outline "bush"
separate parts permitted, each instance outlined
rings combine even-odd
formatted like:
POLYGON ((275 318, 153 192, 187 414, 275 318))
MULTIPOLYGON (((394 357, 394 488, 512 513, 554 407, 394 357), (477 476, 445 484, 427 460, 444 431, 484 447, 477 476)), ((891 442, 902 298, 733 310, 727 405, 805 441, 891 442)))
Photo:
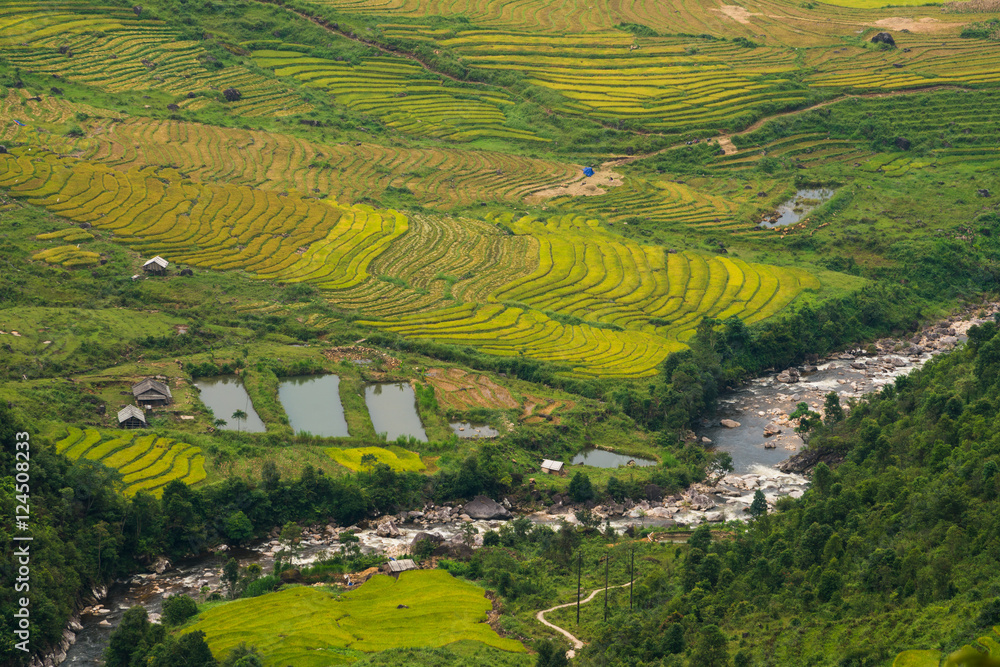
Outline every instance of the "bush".
POLYGON ((163 619, 166 625, 180 625, 189 618, 197 614, 197 605, 191 597, 183 594, 179 594, 165 598, 163 604, 163 619))
POLYGON ((276 590, 281 584, 280 576, 272 575, 268 575, 249 583, 246 588, 241 597, 246 598, 256 597, 276 590))
POLYGON ((569 485, 568 491, 570 496, 574 502, 585 502, 594 498, 595 493, 591 482, 586 473, 580 471, 575 474, 569 485))

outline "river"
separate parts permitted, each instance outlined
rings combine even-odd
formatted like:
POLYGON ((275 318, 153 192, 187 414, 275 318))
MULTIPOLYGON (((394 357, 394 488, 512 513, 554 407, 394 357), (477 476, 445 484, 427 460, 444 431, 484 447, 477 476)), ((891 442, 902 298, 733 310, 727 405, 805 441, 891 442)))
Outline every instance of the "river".
MULTIPOLYGON (((610 504, 594 508, 597 516, 621 531, 632 525, 686 525, 746 518, 745 510, 759 488, 771 504, 780 496, 800 497, 809 483, 805 477, 779 472, 774 466, 802 447, 803 443, 786 417, 801 400, 820 413, 827 393, 834 391, 843 399, 858 398, 923 365, 928 360, 963 340, 970 325, 984 320, 952 320, 932 325, 910 339, 877 341, 877 354, 845 353, 799 368, 797 381, 783 382, 778 379, 789 375, 771 372, 720 398, 718 415, 699 429, 696 436, 707 446, 731 454, 734 466, 732 473, 714 478, 711 484, 697 483, 683 493, 654 503, 644 502, 627 507, 610 504), (769 424, 781 432, 767 438, 763 432, 769 424), (740 424, 731 428, 721 424, 724 419, 740 424)), ((183 561, 161 574, 140 574, 112 586, 101 606, 81 616, 82 629, 67 652, 67 664, 97 665, 111 632, 127 608, 140 603, 152 614, 159 614, 164 596, 183 593, 198 597, 203 586, 219 589, 219 573, 226 559, 236 556, 242 566, 257 561, 268 574, 273 566, 277 540, 265 538, 248 549, 215 553, 183 561)), ((392 557, 407 552, 417 532, 428 532, 449 541, 459 540, 464 522, 458 508, 443 507, 426 512, 405 512, 393 518, 391 530, 373 523, 355 533, 364 552, 380 552, 392 557)), ((354 527, 318 526, 304 530, 298 565, 322 559, 328 551, 340 549, 339 532, 354 527)), ((559 505, 527 515, 533 522, 554 525, 563 521, 578 523, 572 508, 559 505)), ((498 520, 474 520, 480 544, 484 532, 504 524, 498 520)), ((998 309, 992 304, 989 316, 998 309)))

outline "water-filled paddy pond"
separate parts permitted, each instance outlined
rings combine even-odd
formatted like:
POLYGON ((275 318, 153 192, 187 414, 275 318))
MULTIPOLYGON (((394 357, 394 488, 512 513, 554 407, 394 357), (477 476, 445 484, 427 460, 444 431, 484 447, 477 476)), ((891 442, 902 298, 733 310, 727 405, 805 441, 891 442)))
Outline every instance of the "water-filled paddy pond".
POLYGON ((475 424, 467 422, 456 422, 450 424, 452 431, 460 438, 491 438, 499 435, 499 431, 485 424, 475 424))
POLYGON ((427 437, 418 414, 415 394, 413 389, 409 384, 401 383, 368 384, 365 388, 365 401, 376 433, 385 433, 387 441, 395 441, 399 436, 413 437, 422 442, 427 442, 427 437))
POLYGON ((307 433, 318 436, 329 437, 347 437, 349 432, 339 392, 340 377, 336 375, 324 375, 322 376, 299 376, 287 378, 280 383, 278 393, 280 402, 289 418, 290 425, 296 433, 307 433))
POLYGON ((200 378, 193 383, 200 391, 200 400, 211 409, 216 419, 221 419, 227 422, 222 428, 226 430, 246 432, 266 432, 266 427, 256 412, 241 379, 235 375, 224 375, 207 378, 200 378), (238 409, 246 413, 246 417, 238 420, 232 416, 238 409))
POLYGON ((834 190, 825 188, 817 188, 813 189, 799 189, 795 196, 778 206, 774 213, 766 217, 761 221, 760 226, 766 228, 781 227, 798 223, 808 214, 827 201, 834 195, 834 190))
POLYGON ((571 464, 576 465, 586 465, 603 468, 614 468, 626 465, 631 461, 634 466, 643 467, 657 465, 657 461, 640 457, 593 448, 587 448, 580 452, 572 459, 571 464))

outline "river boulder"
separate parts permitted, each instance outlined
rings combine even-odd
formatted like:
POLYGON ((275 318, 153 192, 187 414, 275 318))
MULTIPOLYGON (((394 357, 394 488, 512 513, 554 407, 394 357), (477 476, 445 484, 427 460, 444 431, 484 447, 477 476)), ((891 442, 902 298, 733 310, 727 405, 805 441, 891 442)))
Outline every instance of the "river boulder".
POLYGON ((510 519, 512 515, 504 506, 489 498, 484 496, 476 496, 474 500, 464 506, 464 513, 474 519, 484 520, 501 519, 510 519))
POLYGON ((720 422, 721 425, 727 428, 738 428, 740 425, 740 423, 734 420, 730 419, 722 419, 720 422))

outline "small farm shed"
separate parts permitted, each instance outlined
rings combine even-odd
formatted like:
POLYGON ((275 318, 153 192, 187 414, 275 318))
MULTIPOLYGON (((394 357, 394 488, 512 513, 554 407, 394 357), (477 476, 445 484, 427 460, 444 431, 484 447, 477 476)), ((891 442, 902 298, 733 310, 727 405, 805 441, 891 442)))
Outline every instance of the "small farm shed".
POLYGON ((136 400, 142 405, 162 406, 169 405, 172 401, 172 394, 167 384, 150 378, 147 378, 133 385, 132 392, 136 400))
POLYGON ((390 560, 387 564, 388 573, 395 578, 398 578, 400 573, 405 571, 419 569, 412 559, 403 559, 401 560, 390 560))
POLYGON ((155 257, 147 261, 143 265, 143 269, 146 273, 154 275, 165 275, 169 264, 168 261, 159 256, 155 256, 155 257))
POLYGON ((119 428, 129 429, 146 428, 147 424, 143 411, 135 406, 131 405, 127 405, 117 413, 119 428))
POLYGON ((547 474, 553 474, 561 476, 565 474, 563 461, 543 460, 541 467, 542 471, 547 474))

